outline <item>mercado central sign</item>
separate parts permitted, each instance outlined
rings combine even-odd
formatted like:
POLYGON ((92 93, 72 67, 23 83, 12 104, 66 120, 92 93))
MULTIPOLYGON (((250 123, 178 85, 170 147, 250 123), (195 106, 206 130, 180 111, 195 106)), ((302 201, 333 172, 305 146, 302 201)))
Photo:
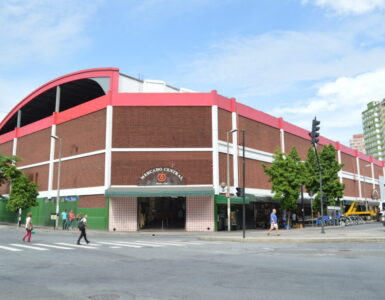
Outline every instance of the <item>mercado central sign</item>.
POLYGON ((184 183, 184 178, 177 170, 167 167, 158 167, 145 171, 139 179, 139 181, 138 185, 142 186, 145 185, 183 185, 184 183))

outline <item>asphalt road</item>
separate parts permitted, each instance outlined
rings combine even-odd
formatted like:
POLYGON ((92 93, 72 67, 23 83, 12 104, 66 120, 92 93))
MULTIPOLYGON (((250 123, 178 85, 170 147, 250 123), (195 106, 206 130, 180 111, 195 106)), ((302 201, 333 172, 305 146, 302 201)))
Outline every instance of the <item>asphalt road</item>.
POLYGON ((288 243, 245 243, 200 241, 195 236, 172 235, 160 236, 106 233, 90 234, 91 247, 76 247, 77 232, 36 232, 31 244, 20 241, 24 231, 0 226, 0 299, 178 299, 360 299, 382 299, 385 279, 385 243, 318 243, 314 244, 288 243), (32 246, 45 250, 24 248, 32 246))

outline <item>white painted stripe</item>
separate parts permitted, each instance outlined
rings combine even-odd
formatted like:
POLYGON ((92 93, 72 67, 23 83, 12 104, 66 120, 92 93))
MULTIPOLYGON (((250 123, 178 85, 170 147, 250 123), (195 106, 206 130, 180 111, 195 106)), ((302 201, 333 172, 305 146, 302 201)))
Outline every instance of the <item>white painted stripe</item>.
POLYGON ((23 250, 9 247, 5 246, 0 246, 0 250, 1 249, 17 252, 20 251, 24 251, 23 250))
POLYGON ((195 245, 202 245, 205 243, 197 242, 191 242, 185 241, 187 242, 181 241, 165 241, 163 242, 178 243, 182 244, 195 245))
POLYGON ((119 249, 122 247, 118 246, 111 246, 108 248, 115 249, 119 249))
POLYGON ((103 242, 99 242, 99 243, 107 245, 116 246, 128 247, 133 248, 142 248, 142 246, 136 245, 131 245, 119 243, 103 242))
POLYGON ((21 244, 9 244, 12 246, 24 248, 36 250, 41 251, 47 251, 50 249, 47 249, 39 247, 32 246, 21 244))
MULTIPOLYGON (((238 175, 239 171, 238 166, 238 159, 235 159, 233 158, 233 182, 234 186, 239 186, 238 181, 238 175)), ((232 141, 232 147, 235 151, 239 150, 237 149, 238 139, 238 131, 234 131, 232 135, 233 140, 232 141)), ((238 129, 237 114, 236 112, 232 112, 232 129, 238 129)), ((233 157, 237 157, 238 157, 238 152, 236 152, 233 157)))
MULTIPOLYGON (((68 189, 61 189, 60 191, 60 195, 63 196, 71 196, 75 195, 79 196, 86 195, 104 195, 105 191, 105 187, 103 186, 97 186, 95 187, 80 188, 68 189)), ((56 190, 52 190, 50 195, 49 191, 40 191, 39 193, 39 197, 51 197, 51 194, 55 196, 57 192, 56 190)))
POLYGON ((65 247, 61 246, 58 246, 46 244, 36 243, 38 244, 34 244, 34 245, 46 247, 51 248, 61 249, 68 250, 74 250, 74 248, 65 247))
POLYGON ((111 185, 111 160, 112 154, 111 150, 112 146, 112 135, 113 113, 113 107, 109 104, 106 109, 106 132, 105 149, 106 147, 105 154, 105 168, 104 181, 104 185, 106 189, 111 185))
POLYGON ((55 243, 55 244, 67 246, 78 248, 94 249, 98 249, 98 248, 86 245, 68 244, 70 243, 55 243))
MULTIPOLYGON (((168 246, 170 245, 171 246, 183 246, 182 244, 176 243, 159 242, 154 243, 156 244, 168 246)), ((141 242, 139 241, 138 241, 136 242, 141 242)))
POLYGON ((219 188, 219 157, 218 136, 218 106, 214 105, 213 105, 211 110, 212 116, 212 147, 213 145, 212 154, 212 167, 213 173, 212 177, 213 181, 213 185, 215 192, 215 194, 219 194, 220 189, 219 188))
MULTIPOLYGON (((63 156, 62 161, 72 160, 75 159, 92 156, 105 153, 105 152, 104 148, 103 150, 93 151, 95 152, 90 152, 72 156, 64 157, 63 156)), ((38 163, 22 166, 20 166, 19 169, 26 169, 38 166, 47 165, 45 164, 50 164, 50 161, 45 161, 43 162, 38 163)), ((52 162, 58 162, 58 159, 53 159, 52 162)))
POLYGON ((154 244, 151 242, 128 242, 120 241, 116 241, 117 243, 130 244, 138 245, 143 246, 160 247, 164 247, 164 245, 160 245, 154 244))
POLYGON ((210 152, 214 149, 212 148, 112 148, 111 151, 114 152, 210 152))

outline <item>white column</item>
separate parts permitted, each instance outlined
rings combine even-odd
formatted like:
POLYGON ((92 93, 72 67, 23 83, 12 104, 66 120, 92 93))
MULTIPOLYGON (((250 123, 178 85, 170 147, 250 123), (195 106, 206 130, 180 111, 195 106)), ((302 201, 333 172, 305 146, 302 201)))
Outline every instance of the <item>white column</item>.
POLYGON ((281 148, 281 152, 285 153, 285 133, 283 129, 280 129, 280 138, 281 148))
POLYGON ((213 162, 212 166, 213 170, 213 185, 215 192, 215 194, 219 194, 219 157, 218 136, 218 106, 213 104, 212 109, 212 158, 213 162))
POLYGON ((12 155, 15 156, 17 155, 17 144, 18 140, 19 139, 15 138, 14 137, 13 142, 12 155))
POLYGON ((360 169, 359 158, 360 157, 356 157, 357 173, 359 185, 358 184, 359 190, 359 197, 361 200, 362 196, 361 181, 360 169))
POLYGON ((111 185, 111 160, 112 154, 111 150, 112 146, 112 135, 113 113, 113 107, 109 104, 106 109, 106 131, 105 160, 105 179, 104 181, 105 189, 108 189, 111 185))
MULTIPOLYGON (((337 154, 338 163, 341 164, 342 160, 341 154, 341 150, 339 150, 338 149, 337 154)), ((339 174, 339 179, 340 183, 343 183, 342 169, 341 171, 340 169, 339 174)))
POLYGON ((375 185, 374 170, 374 164, 375 163, 371 162, 371 168, 372 182, 372 186, 373 190, 375 189, 375 185))
MULTIPOLYGON (((50 137, 50 159, 49 164, 48 183, 48 194, 51 199, 53 196, 52 189, 53 191, 53 187, 54 167, 54 159, 56 143, 56 139, 50 137)), ((56 136, 56 125, 52 125, 51 130, 51 136, 56 136)))
MULTIPOLYGON (((233 145, 232 149, 233 157, 233 183, 234 187, 235 187, 239 186, 239 182, 238 163, 238 150, 239 152, 238 143, 238 131, 234 132, 233 132, 232 136, 233 140, 232 141, 233 145)), ((232 129, 238 129, 237 118, 237 114, 236 112, 232 112, 232 129)), ((231 193, 235 193, 234 189, 231 193)))

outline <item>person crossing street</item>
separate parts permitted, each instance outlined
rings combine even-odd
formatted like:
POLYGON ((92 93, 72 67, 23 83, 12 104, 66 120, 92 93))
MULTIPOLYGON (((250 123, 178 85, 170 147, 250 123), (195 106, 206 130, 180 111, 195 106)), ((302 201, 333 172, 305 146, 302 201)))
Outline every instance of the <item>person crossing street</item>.
POLYGON ((83 237, 87 244, 88 244, 91 242, 88 240, 86 235, 87 219, 88 216, 86 215, 84 215, 84 217, 80 219, 78 226, 79 230, 81 233, 76 244, 81 245, 80 241, 83 237))

